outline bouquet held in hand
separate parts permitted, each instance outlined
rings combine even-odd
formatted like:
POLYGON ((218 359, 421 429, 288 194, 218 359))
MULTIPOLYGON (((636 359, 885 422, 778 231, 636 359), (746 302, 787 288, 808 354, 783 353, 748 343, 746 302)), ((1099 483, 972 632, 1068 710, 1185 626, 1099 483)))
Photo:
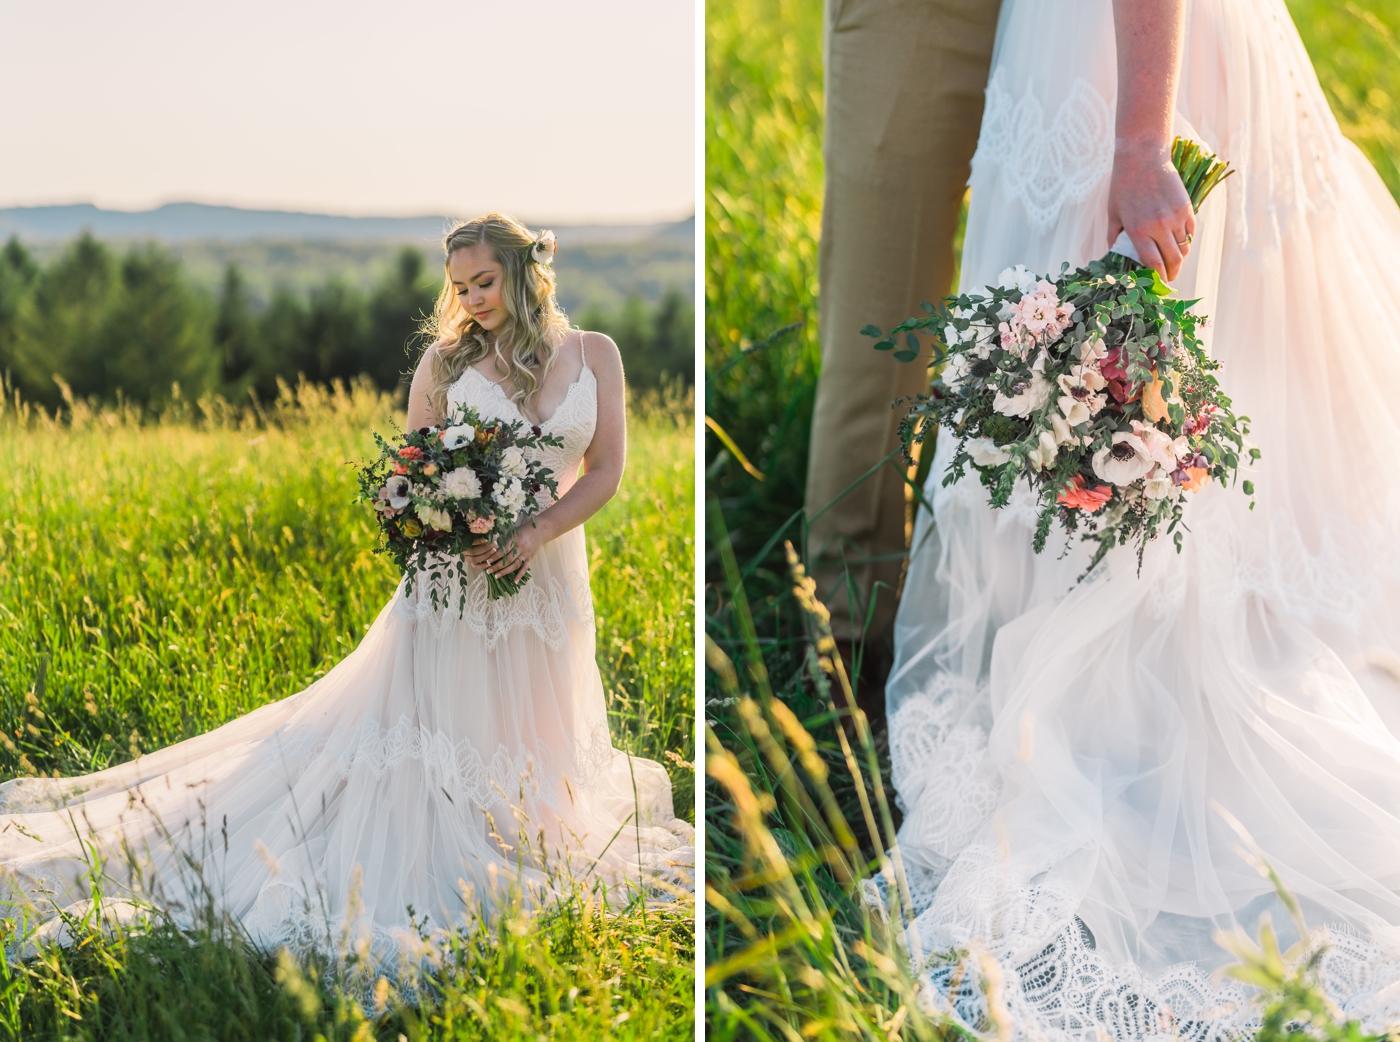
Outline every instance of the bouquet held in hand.
MULTIPOLYGON (((541 510, 541 495, 557 496, 555 476, 530 452, 542 446, 559 446, 563 441, 521 421, 482 420, 475 409, 467 406, 441 427, 427 427, 405 433, 396 445, 375 434, 381 455, 359 471, 360 498, 374 508, 385 543, 376 552, 389 553, 405 577, 409 593, 420 572, 442 580, 455 578, 460 592, 459 611, 463 609, 472 572, 461 555, 477 541, 488 540, 506 547, 517 530, 541 510)), ((487 574, 489 596, 494 599, 515 594, 530 578, 528 574, 510 577, 487 574)), ((442 582, 431 584, 434 608, 442 582)))
MULTIPOLYGON (((934 365, 942 368, 930 394, 916 398, 900 429, 907 451, 942 426, 959 440, 943 484, 960 480, 971 467, 988 491, 991 507, 1006 506, 1017 481, 1025 477, 1040 502, 1033 546, 1040 553, 1053 523, 1097 543, 1089 571, 1116 545, 1136 545, 1140 567, 1145 544, 1166 532, 1180 551, 1186 498, 1214 480, 1228 486, 1237 479, 1242 457, 1258 458, 1258 450, 1247 446, 1248 418, 1236 416, 1216 377, 1220 364, 1208 356, 1197 335, 1207 319, 1192 312, 1193 301, 1177 299, 1158 274, 1118 252, 1050 279, 1017 267, 1005 270, 989 292, 948 297, 939 309, 925 303, 926 316, 904 321, 875 347, 894 351, 896 336, 904 334, 909 345, 895 356, 910 362, 920 353, 916 331, 934 337, 934 365)), ((1214 157, 1179 139, 1173 154, 1195 207, 1228 170, 1214 157)), ((883 338, 880 329, 866 326, 864 334, 883 338)), ((1253 484, 1245 479, 1242 491, 1252 496, 1253 484)))

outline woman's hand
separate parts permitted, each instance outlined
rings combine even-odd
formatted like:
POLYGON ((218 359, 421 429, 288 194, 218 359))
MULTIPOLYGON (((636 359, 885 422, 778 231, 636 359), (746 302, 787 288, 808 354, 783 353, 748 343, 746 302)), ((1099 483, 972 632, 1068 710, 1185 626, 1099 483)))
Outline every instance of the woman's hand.
POLYGON ((471 549, 465 554, 474 568, 483 569, 492 575, 503 578, 520 578, 528 569, 531 561, 547 539, 540 525, 526 522, 503 548, 485 539, 476 541, 471 549))
POLYGON ((1155 269, 1169 282, 1177 277, 1195 232, 1195 217, 1182 180, 1171 161, 1169 145, 1126 145, 1120 142, 1115 154, 1108 204, 1109 228, 1109 246, 1124 229, 1136 248, 1143 263, 1155 269))

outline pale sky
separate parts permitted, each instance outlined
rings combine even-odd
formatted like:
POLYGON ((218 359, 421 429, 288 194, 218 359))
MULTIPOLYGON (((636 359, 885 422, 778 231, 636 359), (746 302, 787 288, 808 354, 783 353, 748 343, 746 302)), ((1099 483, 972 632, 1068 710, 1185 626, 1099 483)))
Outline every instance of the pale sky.
POLYGON ((695 0, 379 0, 225 0, 62 0, 0 0, 0 207, 85 202, 109 208, 142 209, 173 200, 364 215, 469 214, 497 208, 534 220, 628 222, 678 218, 694 211, 695 0))

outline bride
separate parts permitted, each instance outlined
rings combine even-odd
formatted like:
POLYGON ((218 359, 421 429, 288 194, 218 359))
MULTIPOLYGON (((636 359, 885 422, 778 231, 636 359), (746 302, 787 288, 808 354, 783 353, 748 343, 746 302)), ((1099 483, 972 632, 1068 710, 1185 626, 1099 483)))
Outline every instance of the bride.
POLYGON ((625 455, 624 380, 618 349, 607 336, 570 329, 554 298, 553 234, 535 235, 508 216, 493 214, 456 226, 444 240, 447 278, 433 317, 436 337, 416 369, 407 406, 410 427, 437 425, 459 406, 474 406, 483 418, 526 421, 563 442, 540 452, 559 480, 559 496, 506 546, 479 545, 468 555, 475 571, 464 610, 436 608, 424 581, 409 596, 402 583, 357 648, 312 687, 203 735, 84 778, 14 780, 0 787, 0 870, 17 914, 53 918, 58 910, 81 913, 98 885, 108 902, 150 901, 187 919, 210 900, 239 919, 257 943, 334 950, 346 935, 368 941, 381 964, 410 949, 421 928, 446 929, 486 912, 514 888, 546 893, 562 874, 651 889, 684 882, 693 847, 693 829, 675 816, 665 769, 612 747, 598 666, 583 524, 618 491, 625 455), (488 600, 486 574, 520 575, 531 578, 513 597, 488 600))
POLYGON ((1222 1038, 1250 1028, 1248 996, 1212 981, 1207 972, 1231 960, 1212 938, 1271 913, 1285 946, 1297 937, 1268 880, 1240 854, 1243 848, 1274 867, 1328 947, 1322 977, 1334 999, 1373 1030, 1399 1016, 1400 918, 1400 335, 1400 211, 1373 169, 1340 132, 1282 0, 1003 0, 979 146, 974 161, 961 286, 974 293, 1016 263, 1044 273, 1098 258, 1124 228, 1143 257, 1213 319, 1211 350, 1224 364, 1220 380, 1258 439, 1257 509, 1238 490, 1206 489, 1189 505, 1184 552, 1165 541, 1150 546, 1139 577, 1134 552, 1120 549, 1081 585, 1088 548, 1030 550, 1035 506, 1029 495, 994 513, 975 477, 943 487, 952 439, 940 440, 917 529, 896 628, 897 657, 888 686, 893 777, 905 814, 900 836, 924 952, 984 944, 1006 968, 1008 1003, 1027 1036, 1134 1039, 1172 1029, 1189 1038, 1222 1038), (1200 140, 1237 169, 1194 218, 1167 153, 1174 133, 1200 140))

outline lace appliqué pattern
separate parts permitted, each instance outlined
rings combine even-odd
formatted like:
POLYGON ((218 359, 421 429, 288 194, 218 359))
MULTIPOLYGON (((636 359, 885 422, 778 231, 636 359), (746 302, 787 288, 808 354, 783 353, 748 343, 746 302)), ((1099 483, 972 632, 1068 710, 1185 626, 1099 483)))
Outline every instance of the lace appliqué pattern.
POLYGON ((1029 83, 1020 101, 1014 100, 1007 88, 1005 71, 998 67, 988 85, 981 133, 973 162, 974 170, 998 168, 1008 192, 1023 203, 1030 224, 1039 234, 1047 233, 1057 220, 1063 205, 1084 202, 1111 172, 1114 152, 1113 115, 1110 106, 1087 81, 1078 78, 1048 124, 1041 104, 1029 83))
POLYGON ((948 674, 939 674, 926 692, 906 700, 891 717, 889 732, 892 773, 900 807, 907 813, 900 832, 906 843, 921 853, 927 850, 947 859, 955 858, 972 839, 996 807, 1001 788, 995 782, 977 775, 986 749, 987 733, 977 724, 954 723, 961 709, 977 695, 974 686, 948 674))
POLYGON ((487 651, 493 651, 503 636, 517 628, 530 628, 553 650, 559 650, 564 643, 566 622, 571 620, 590 625, 594 620, 591 590, 586 573, 581 572, 564 578, 533 578, 516 595, 490 600, 485 574, 478 575, 466 589, 464 605, 459 602, 462 595, 454 580, 436 574, 416 576, 411 595, 402 582, 395 598, 394 611, 400 615, 431 626, 438 637, 452 624, 464 625, 486 641, 487 651))

